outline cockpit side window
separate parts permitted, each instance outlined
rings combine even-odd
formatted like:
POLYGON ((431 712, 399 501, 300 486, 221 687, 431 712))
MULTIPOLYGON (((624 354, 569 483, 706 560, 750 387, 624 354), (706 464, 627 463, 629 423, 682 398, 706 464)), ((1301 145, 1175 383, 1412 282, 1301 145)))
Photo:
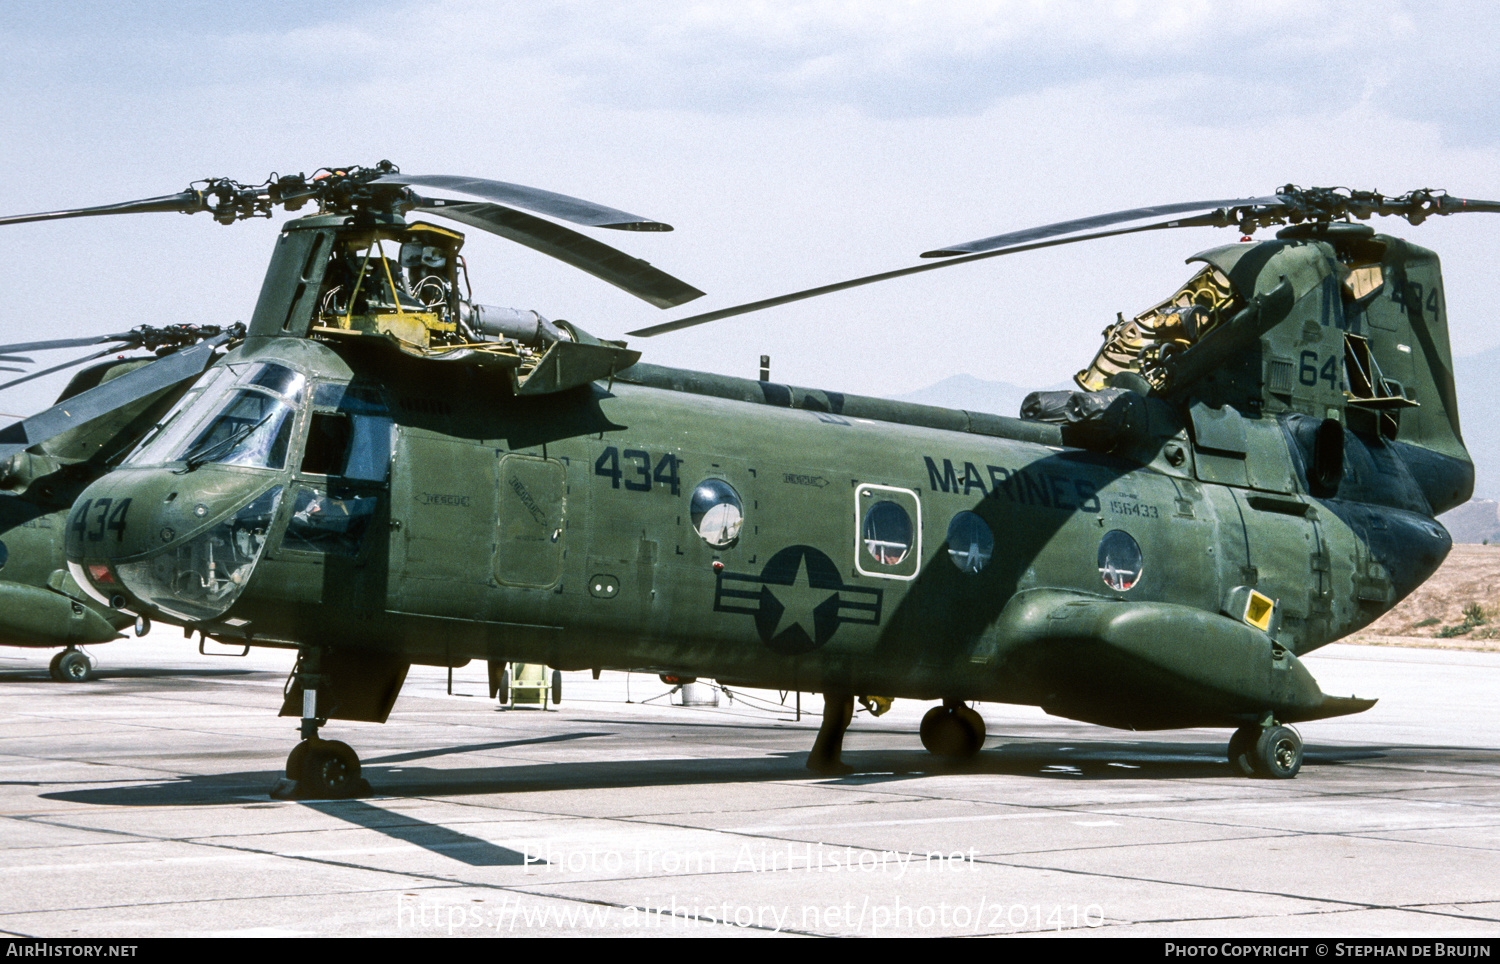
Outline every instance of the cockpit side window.
POLYGON ((332 496, 320 490, 300 485, 295 488, 293 508, 281 546, 285 549, 353 557, 359 554, 364 534, 378 510, 379 498, 372 495, 354 495, 332 496))
POLYGON ((301 469, 304 474, 338 477, 345 481, 383 483, 388 475, 392 450, 393 420, 387 416, 385 406, 369 390, 336 383, 319 383, 314 392, 314 403, 317 408, 311 415, 301 469), (322 410, 335 407, 336 411, 322 410))
POLYGON ((334 556, 357 557, 362 549, 365 534, 382 509, 393 449, 394 423, 378 393, 373 387, 335 382, 318 382, 311 392, 313 409, 308 420, 307 435, 293 497, 293 508, 280 545, 281 549, 334 556))
POLYGON ((301 468, 305 474, 338 475, 342 474, 349 449, 351 427, 349 415, 340 413, 314 412, 311 418, 307 441, 301 468))
POLYGON ((345 465, 343 474, 346 479, 374 482, 384 482, 389 473, 392 449, 393 421, 386 417, 352 414, 353 430, 348 459, 345 465))

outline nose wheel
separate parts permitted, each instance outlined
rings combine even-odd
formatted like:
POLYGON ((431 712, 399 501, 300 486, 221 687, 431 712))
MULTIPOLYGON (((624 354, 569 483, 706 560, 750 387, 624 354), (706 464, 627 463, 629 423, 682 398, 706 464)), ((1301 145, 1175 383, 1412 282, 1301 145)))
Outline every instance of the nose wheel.
POLYGON ((291 751, 286 762, 285 777, 277 782, 269 794, 273 799, 349 799, 369 795, 371 791, 370 785, 361 775, 361 763, 355 751, 345 743, 315 738, 302 740, 291 751))
POLYGON ((355 751, 345 743, 315 738, 299 742, 289 754, 286 765, 286 779, 281 783, 291 785, 284 794, 272 793, 280 798, 321 798, 346 799, 370 793, 369 783, 361 777, 361 764, 355 751))
POLYGON ((328 721, 318 714, 318 688, 326 679, 320 671, 321 653, 309 647, 301 653, 294 674, 302 686, 303 710, 300 731, 303 738, 291 751, 286 761, 284 778, 279 780, 269 794, 274 799, 346 799, 369 795, 372 787, 362 778, 360 761, 354 750, 346 743, 321 739, 318 735, 319 728, 328 721))
POLYGON ((1228 755, 1231 766, 1242 775, 1278 779, 1291 779, 1299 772, 1303 761, 1304 747, 1302 739, 1294 728, 1280 725, 1242 727, 1233 734, 1229 742, 1228 755))

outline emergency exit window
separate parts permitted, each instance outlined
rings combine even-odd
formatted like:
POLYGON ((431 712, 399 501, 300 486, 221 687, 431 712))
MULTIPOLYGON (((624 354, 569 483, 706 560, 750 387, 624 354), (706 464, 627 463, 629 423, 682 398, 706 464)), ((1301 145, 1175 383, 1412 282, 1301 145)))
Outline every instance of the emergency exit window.
POLYGON ((921 563, 921 538, 922 530, 920 504, 916 491, 893 486, 877 484, 859 484, 855 490, 855 571, 862 575, 906 580, 915 578, 921 563))

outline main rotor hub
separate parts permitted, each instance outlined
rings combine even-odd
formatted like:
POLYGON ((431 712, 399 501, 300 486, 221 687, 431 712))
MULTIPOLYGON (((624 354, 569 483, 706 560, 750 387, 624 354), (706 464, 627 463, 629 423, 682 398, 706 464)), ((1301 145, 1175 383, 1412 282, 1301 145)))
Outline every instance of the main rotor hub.
POLYGON ((260 185, 247 185, 225 178, 196 182, 189 189, 201 198, 200 206, 186 212, 209 211, 216 221, 225 224, 252 217, 269 217, 277 205, 294 212, 313 200, 322 214, 362 217, 398 217, 416 203, 415 195, 405 185, 373 183, 380 177, 399 173, 399 168, 387 159, 371 167, 352 166, 319 168, 311 177, 300 173, 285 175, 272 174, 260 185))

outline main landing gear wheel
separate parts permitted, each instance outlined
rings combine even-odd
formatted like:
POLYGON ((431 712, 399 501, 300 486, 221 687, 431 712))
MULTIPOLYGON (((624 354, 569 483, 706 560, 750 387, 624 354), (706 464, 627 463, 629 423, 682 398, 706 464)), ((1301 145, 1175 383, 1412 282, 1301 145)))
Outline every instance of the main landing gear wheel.
POLYGON ((1299 772, 1303 759, 1303 742, 1299 734, 1291 727, 1273 726, 1265 730, 1260 734, 1255 747, 1255 762, 1257 772, 1262 776, 1274 779, 1291 779, 1299 772))
POLYGON ((301 741, 293 748, 286 761, 286 777, 272 792, 272 796, 279 799, 323 798, 328 799, 346 799, 368 794, 370 790, 369 784, 361 776, 361 764, 355 751, 344 742, 314 739, 301 741))
POLYGON ((93 664, 85 654, 77 650, 67 649, 55 655, 49 665, 49 672, 54 681, 78 683, 89 681, 93 673, 93 664))
POLYGON ((1267 727, 1241 727, 1230 739, 1228 750, 1229 762, 1236 771, 1245 776, 1253 775, 1273 779, 1289 779, 1296 776, 1302 764, 1304 747, 1302 739, 1295 729, 1287 726, 1275 725, 1267 727))
POLYGON ((1236 730, 1230 739, 1228 746, 1228 759, 1231 766, 1237 774, 1244 776, 1252 776, 1256 773, 1253 758, 1255 743, 1261 732, 1261 728, 1257 726, 1247 726, 1236 730))
POLYGON ((937 756, 952 759, 967 759, 973 757, 982 748, 986 733, 983 719, 975 710, 963 704, 945 705, 931 708, 924 716, 920 728, 920 738, 925 749, 937 756))

